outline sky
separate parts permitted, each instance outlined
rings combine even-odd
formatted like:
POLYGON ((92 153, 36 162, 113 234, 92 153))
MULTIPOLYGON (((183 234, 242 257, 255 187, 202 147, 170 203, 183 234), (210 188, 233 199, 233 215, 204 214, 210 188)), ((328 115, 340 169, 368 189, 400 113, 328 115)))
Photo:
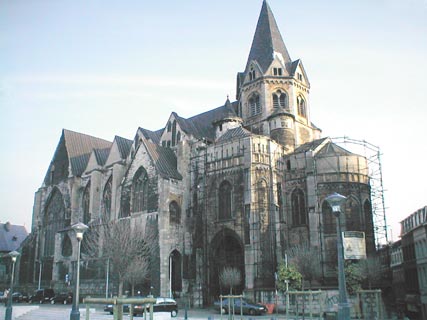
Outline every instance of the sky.
MULTIPOLYGON (((262 0, 171 1, 121 0, 0 0, 0 133, 2 137, 2 155, 0 159, 0 222, 24 224, 30 231, 34 194, 41 185, 64 128, 112 141, 115 134, 132 140, 138 127, 154 130, 164 127, 171 112, 176 111, 181 117, 189 117, 224 104, 228 95, 234 100, 236 73, 244 70, 261 6, 262 0)), ((400 233, 399 221, 427 204, 425 184, 427 180, 425 132, 427 111, 427 0, 372 0, 326 1, 304 0, 298 1, 268 0, 292 60, 301 59, 311 84, 309 103, 312 122, 323 130, 323 136, 338 137, 346 136, 358 140, 365 140, 380 148, 385 206, 390 238, 397 239, 400 233)))

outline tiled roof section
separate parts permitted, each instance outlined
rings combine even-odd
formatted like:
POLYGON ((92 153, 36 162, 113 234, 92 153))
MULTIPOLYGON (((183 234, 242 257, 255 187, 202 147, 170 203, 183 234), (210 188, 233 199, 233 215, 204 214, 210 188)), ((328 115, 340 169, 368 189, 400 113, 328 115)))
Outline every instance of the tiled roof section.
POLYGON ((321 155, 338 155, 349 156, 354 155, 354 154, 347 150, 343 148, 332 142, 329 142, 325 144, 317 154, 318 156, 321 155))
POLYGON ((157 144, 159 144, 162 134, 164 129, 160 129, 156 131, 152 131, 140 127, 139 129, 146 139, 148 139, 152 141, 157 144))
POLYGON ((238 128, 231 129, 229 130, 220 137, 217 141, 217 143, 220 143, 228 141, 232 141, 233 139, 240 138, 244 138, 252 135, 252 133, 242 127, 236 127, 238 128))
POLYGON ((274 58, 274 53, 279 53, 282 55, 284 64, 288 65, 292 61, 286 48, 273 14, 267 2, 264 0, 263 3, 255 32, 250 52, 245 70, 246 73, 250 63, 253 60, 257 61, 263 72, 266 72, 268 68, 271 64, 274 58))
POLYGON ((110 150, 110 148, 105 148, 107 149, 94 149, 94 153, 98 164, 102 166, 104 165, 108 157, 110 150))
POLYGON ((93 149, 101 149, 110 148, 112 144, 110 141, 108 141, 88 135, 71 131, 69 130, 63 129, 63 135, 65 139, 66 146, 69 158, 80 156, 84 154, 91 153, 93 149))
POLYGON ((314 150, 324 142, 324 141, 329 138, 323 138, 315 140, 312 141, 299 146, 299 147, 295 149, 294 153, 298 153, 310 151, 310 150, 313 151, 314 150))
POLYGON ((70 158, 71 170, 73 175, 76 176, 81 176, 84 171, 86 168, 90 157, 90 153, 89 153, 78 156, 70 158))
POLYGON ((143 143, 145 144, 146 148, 152 159, 156 168, 160 175, 164 178, 171 178, 179 180, 182 180, 182 176, 177 169, 177 159, 174 152, 169 148, 163 147, 153 143, 151 141, 145 140, 143 143))
POLYGON ((0 223, 0 252, 11 252, 9 251, 17 250, 28 235, 28 233, 24 226, 18 225, 13 225, 8 222, 4 223, 0 223))
POLYGON ((129 154, 132 144, 133 143, 132 140, 129 140, 119 136, 115 136, 115 140, 117 143, 118 148, 120 153, 121 159, 126 159, 129 154))

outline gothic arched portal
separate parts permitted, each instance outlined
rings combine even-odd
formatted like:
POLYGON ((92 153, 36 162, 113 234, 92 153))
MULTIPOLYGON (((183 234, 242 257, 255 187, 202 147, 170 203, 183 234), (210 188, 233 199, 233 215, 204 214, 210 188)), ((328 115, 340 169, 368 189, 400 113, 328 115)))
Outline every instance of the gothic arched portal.
POLYGON ((228 229, 224 229, 215 236, 211 243, 210 269, 209 272, 210 276, 209 295, 210 300, 217 299, 220 294, 229 294, 229 288, 222 288, 219 280, 219 276, 222 270, 226 267, 232 267, 238 269, 241 275, 241 284, 233 288, 233 294, 240 294, 243 292, 245 281, 244 256, 243 244, 239 236, 233 231, 228 229))

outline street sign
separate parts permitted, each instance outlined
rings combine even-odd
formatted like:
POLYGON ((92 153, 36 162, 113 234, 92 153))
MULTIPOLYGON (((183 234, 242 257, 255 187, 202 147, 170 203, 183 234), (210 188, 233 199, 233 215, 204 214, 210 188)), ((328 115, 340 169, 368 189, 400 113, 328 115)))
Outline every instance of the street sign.
POLYGON ((353 259, 366 259, 366 250, 365 233, 357 231, 344 231, 343 234, 344 257, 344 259, 348 260, 353 259))

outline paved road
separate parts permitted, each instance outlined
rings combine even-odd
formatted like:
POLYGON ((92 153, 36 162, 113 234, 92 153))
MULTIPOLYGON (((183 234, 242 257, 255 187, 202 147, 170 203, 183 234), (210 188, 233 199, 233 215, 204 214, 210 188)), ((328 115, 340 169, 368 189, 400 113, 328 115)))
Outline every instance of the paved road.
MULTIPOLYGON (((71 305, 40 305, 16 304, 13 305, 12 320, 69 320, 70 317, 71 305)), ((228 320, 226 315, 221 316, 218 312, 212 309, 193 309, 188 311, 187 316, 189 320, 228 320)), ((113 316, 103 311, 101 307, 90 309, 90 320, 112 320, 113 316)), ((260 316, 243 317, 243 320, 270 320, 272 319, 285 320, 285 315, 281 314, 277 316, 277 314, 260 316)), ((184 310, 180 310, 176 318, 172 318, 169 316, 160 315, 155 317, 155 320, 184 320, 184 310)), ((4 320, 5 314, 5 308, 2 304, 0 307, 0 320, 4 320)), ((81 320, 85 320, 86 310, 85 308, 80 308, 81 320)), ((122 320, 130 320, 129 316, 125 315, 122 320)), ((134 317, 135 320, 142 320, 142 317, 134 317)), ((240 320, 240 316, 236 316, 234 320, 240 320)), ((309 319, 307 315, 305 319, 309 319)), ((289 318, 290 320, 295 318, 289 318)))

